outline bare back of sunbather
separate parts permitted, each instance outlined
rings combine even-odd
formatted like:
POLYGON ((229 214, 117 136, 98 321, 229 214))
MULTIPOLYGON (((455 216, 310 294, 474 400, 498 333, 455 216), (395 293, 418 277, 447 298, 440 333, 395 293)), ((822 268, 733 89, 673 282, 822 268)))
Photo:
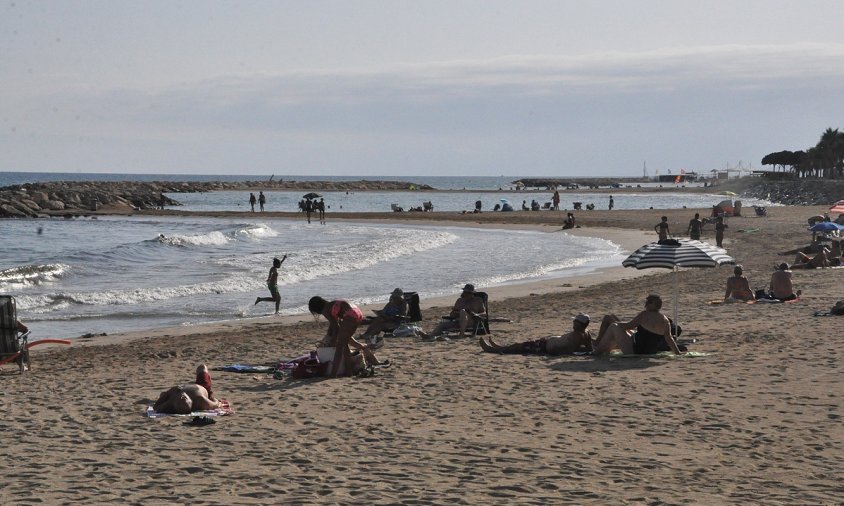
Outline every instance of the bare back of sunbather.
POLYGON ((152 408, 158 412, 176 414, 187 414, 193 411, 203 411, 215 409, 221 405, 219 401, 209 399, 207 390, 203 386, 195 384, 187 384, 172 387, 162 393, 152 408))

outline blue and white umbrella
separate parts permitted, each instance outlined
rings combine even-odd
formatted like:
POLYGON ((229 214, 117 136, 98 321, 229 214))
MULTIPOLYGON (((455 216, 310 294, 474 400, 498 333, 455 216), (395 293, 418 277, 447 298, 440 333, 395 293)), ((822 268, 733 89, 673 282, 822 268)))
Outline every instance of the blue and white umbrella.
POLYGON ((660 268, 673 269, 675 273, 675 278, 673 316, 674 323, 678 325, 678 292, 679 280, 676 274, 678 267, 709 268, 727 264, 735 264, 735 260, 723 249, 701 241, 682 238, 664 240, 646 244, 638 249, 622 262, 623 267, 633 267, 637 269, 660 268))

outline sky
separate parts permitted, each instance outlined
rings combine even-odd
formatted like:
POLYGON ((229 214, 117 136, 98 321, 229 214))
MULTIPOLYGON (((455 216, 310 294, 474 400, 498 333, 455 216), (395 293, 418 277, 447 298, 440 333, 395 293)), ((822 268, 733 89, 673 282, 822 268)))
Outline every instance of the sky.
POLYGON ((285 175, 638 176, 646 163, 649 174, 737 167, 762 168, 760 159, 769 152, 811 148, 827 128, 844 128, 844 3, 839 0, 693 0, 424 1, 420 0, 184 1, 128 0, 42 1, 5 0, 0 6, 0 171, 285 175))

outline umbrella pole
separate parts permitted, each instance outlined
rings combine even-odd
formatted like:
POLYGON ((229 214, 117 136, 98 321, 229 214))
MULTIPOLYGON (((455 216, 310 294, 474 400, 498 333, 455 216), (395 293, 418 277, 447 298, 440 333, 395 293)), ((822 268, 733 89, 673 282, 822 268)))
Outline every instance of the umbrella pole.
POLYGON ((674 265, 674 294, 673 319, 675 327, 679 326, 678 313, 678 302, 679 284, 678 267, 674 265))

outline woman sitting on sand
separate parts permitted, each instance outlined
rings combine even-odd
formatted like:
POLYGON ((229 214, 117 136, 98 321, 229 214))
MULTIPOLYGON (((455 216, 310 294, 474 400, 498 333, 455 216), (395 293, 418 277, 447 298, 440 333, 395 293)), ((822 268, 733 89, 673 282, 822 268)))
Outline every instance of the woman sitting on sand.
POLYGON ((309 301, 309 310, 314 316, 321 315, 329 321, 329 328, 320 346, 327 347, 335 347, 335 353, 328 372, 329 377, 347 376, 351 375, 358 370, 368 366, 381 364, 372 352, 368 345, 358 342, 353 336, 364 317, 360 309, 356 306, 344 300, 328 301, 319 296, 314 296, 309 301), (356 363, 351 351, 352 347, 364 357, 364 364, 356 363))
POLYGON ((727 281, 726 290, 724 298, 725 302, 747 302, 755 299, 755 294, 750 288, 748 279, 743 274, 743 269, 742 265, 736 265, 734 268, 734 275, 728 278, 727 281))
POLYGON ((593 353, 598 354, 607 354, 618 349, 624 354, 654 354, 667 349, 678 355, 681 353, 672 334, 669 318, 661 313, 662 301, 661 297, 657 295, 648 295, 645 302, 645 309, 627 323, 622 323, 618 317, 613 314, 607 315, 603 319, 597 340, 593 341, 593 353))

